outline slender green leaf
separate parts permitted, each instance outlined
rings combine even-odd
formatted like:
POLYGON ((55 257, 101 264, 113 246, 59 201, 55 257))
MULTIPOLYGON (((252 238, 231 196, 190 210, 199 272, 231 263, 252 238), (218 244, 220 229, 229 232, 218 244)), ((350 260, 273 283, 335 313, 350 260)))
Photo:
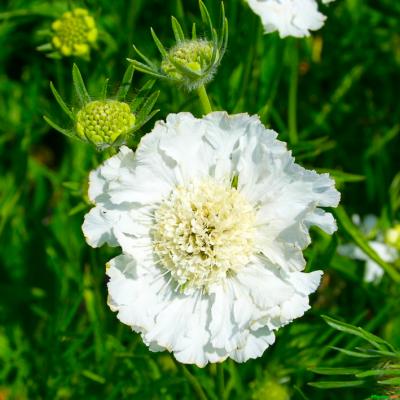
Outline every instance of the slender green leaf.
POLYGON ((400 385, 400 377, 398 377, 394 378, 386 379, 382 381, 378 381, 378 384, 385 385, 400 385))
POLYGON ((317 367, 313 368, 309 368, 307 369, 315 373, 323 375, 355 375, 361 372, 361 371, 363 371, 358 368, 353 368, 343 367, 339 368, 339 367, 334 368, 324 367, 317 367))
POLYGON ((310 386, 315 387, 321 389, 329 389, 340 388, 357 387, 361 386, 365 384, 365 381, 361 380, 356 380, 352 381, 331 381, 311 382, 307 384, 310 386))
POLYGON ((322 318, 327 322, 329 326, 340 331, 348 333, 362 338, 370 343, 374 346, 381 350, 385 350, 389 347, 392 347, 389 343, 377 336, 370 333, 359 327, 354 326, 341 321, 336 320, 330 317, 323 315, 322 318))
POLYGON ((366 358, 364 359, 374 358, 378 358, 381 356, 377 355, 367 354, 353 351, 337 347, 333 346, 332 345, 332 349, 336 350, 340 352, 349 356, 360 358, 366 358))
POLYGON ((375 370, 370 370, 362 372, 357 373, 356 376, 358 378, 371 377, 369 376, 386 375, 388 376, 393 375, 400 375, 400 369, 377 369, 375 370))

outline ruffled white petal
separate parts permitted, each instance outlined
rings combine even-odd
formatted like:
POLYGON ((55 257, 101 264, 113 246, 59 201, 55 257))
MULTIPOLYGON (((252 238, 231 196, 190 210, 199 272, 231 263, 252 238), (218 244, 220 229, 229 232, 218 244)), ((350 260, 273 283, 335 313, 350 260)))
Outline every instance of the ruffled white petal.
POLYGON ((278 31, 282 38, 289 36, 300 37, 309 36, 310 31, 319 30, 323 25, 326 17, 318 11, 318 3, 314 0, 248 0, 248 4, 253 11, 260 16, 266 33, 278 31))
POLYGON ((258 357, 275 341, 273 331, 299 317, 309 308, 308 295, 315 290, 319 283, 321 272, 317 271, 309 274, 297 272, 277 276, 273 266, 266 264, 262 266, 262 259, 249 266, 240 274, 230 279, 222 286, 215 286, 210 295, 187 295, 177 292, 173 283, 156 267, 141 268, 133 257, 124 254, 110 261, 107 271, 110 280, 108 284, 109 296, 109 304, 113 311, 117 311, 120 320, 142 335, 144 341, 156 351, 164 348, 174 353, 179 362, 203 366, 210 362, 220 362, 229 357, 241 362, 258 357), (261 283, 256 285, 255 278, 261 283))
POLYGON ((309 228, 313 224, 331 235, 337 228, 333 216, 318 207, 336 207, 340 198, 339 192, 335 189, 333 180, 326 174, 320 175, 313 171, 308 171, 294 163, 294 159, 283 143, 276 140, 276 132, 265 130, 259 121, 255 121, 253 129, 240 137, 232 155, 232 161, 239 177, 238 188, 258 209, 257 219, 258 223, 257 246, 272 261, 291 270, 302 270, 305 264, 301 250, 310 243, 309 228))
POLYGON ((114 233, 114 228, 119 222, 120 213, 118 212, 107 210, 101 206, 97 206, 91 210, 88 214, 85 215, 85 219, 82 227, 87 243, 93 247, 99 247, 106 243, 112 246, 118 246, 118 242, 114 233))

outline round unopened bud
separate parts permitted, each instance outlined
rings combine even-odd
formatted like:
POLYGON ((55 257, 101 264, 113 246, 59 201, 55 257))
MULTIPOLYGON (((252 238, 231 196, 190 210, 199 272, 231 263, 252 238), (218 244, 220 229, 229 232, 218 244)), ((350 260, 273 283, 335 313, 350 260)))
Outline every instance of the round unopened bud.
POLYGON ((90 53, 90 47, 94 45, 97 39, 98 33, 93 17, 89 15, 88 11, 86 9, 78 8, 72 11, 64 13, 60 18, 53 22, 52 26, 53 32, 52 43, 55 49, 65 56, 84 56, 90 53))
MULTIPOLYGON (((193 89, 206 83, 211 80, 217 66, 217 64, 212 65, 213 45, 211 42, 204 40, 190 40, 188 41, 180 42, 169 51, 167 57, 165 57, 161 64, 162 71, 169 77, 174 80, 178 81, 184 85, 189 89, 193 89), (192 74, 187 74, 182 70, 181 70, 173 63, 177 63, 191 71, 197 74, 195 78, 192 74)), ((216 61, 219 57, 215 57, 216 61)))
POLYGON ((398 224, 386 231, 385 240, 387 244, 400 250, 400 224, 398 224))
POLYGON ((107 147, 113 144, 117 138, 125 134, 134 127, 136 119, 134 114, 132 114, 128 104, 114 100, 104 100, 100 101, 92 101, 85 105, 77 114, 76 130, 78 135, 81 139, 86 139, 98 147, 103 148, 107 147))

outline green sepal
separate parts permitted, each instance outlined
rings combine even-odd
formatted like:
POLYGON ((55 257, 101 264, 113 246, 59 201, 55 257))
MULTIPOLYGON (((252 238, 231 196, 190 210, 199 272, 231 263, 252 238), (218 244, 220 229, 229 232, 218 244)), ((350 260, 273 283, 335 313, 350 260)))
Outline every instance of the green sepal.
POLYGON ((126 100, 125 99, 131 85, 133 77, 134 71, 134 67, 131 63, 126 70, 124 74, 122 82, 118 90, 117 95, 117 100, 120 101, 126 100))
POLYGON ((145 101, 136 115, 137 120, 137 124, 140 124, 149 114, 157 100, 160 92, 156 91, 157 92, 152 93, 145 101))
POLYGON ((149 95, 150 91, 153 86, 155 82, 154 78, 151 80, 147 81, 143 86, 138 92, 132 101, 131 100, 130 107, 131 111, 135 113, 140 107, 149 95))
POLYGON ((58 92, 54 86, 52 82, 50 82, 50 88, 57 102, 62 109, 69 118, 73 121, 75 121, 75 117, 73 113, 68 107, 58 92))
POLYGON ((167 52, 166 50, 157 36, 153 28, 150 28, 151 32, 151 34, 156 45, 158 49, 163 57, 167 57, 167 52))
POLYGON ((143 60, 151 69, 157 70, 157 66, 148 58, 134 45, 133 46, 133 47, 135 51, 143 60))
POLYGON ((90 97, 83 80, 80 72, 78 67, 74 62, 73 66, 72 71, 73 82, 75 90, 82 107, 86 105, 90 101, 90 97))
POLYGON ((106 100, 107 96, 108 85, 109 83, 109 78, 106 78, 103 83, 101 92, 100 97, 102 100, 106 100))
POLYGON ((155 77, 165 79, 166 77, 160 73, 151 69, 151 68, 144 64, 136 60, 130 59, 126 59, 130 62, 131 62, 135 69, 142 72, 155 77))
POLYGON ((171 18, 171 22, 173 31, 175 38, 178 43, 183 41, 185 40, 185 36, 181 26, 177 19, 173 16, 171 18))
POLYGON ((80 140, 80 139, 76 137, 76 135, 65 129, 60 127, 59 125, 54 122, 49 118, 47 116, 43 116, 43 118, 52 128, 70 138, 77 139, 75 140, 80 140))

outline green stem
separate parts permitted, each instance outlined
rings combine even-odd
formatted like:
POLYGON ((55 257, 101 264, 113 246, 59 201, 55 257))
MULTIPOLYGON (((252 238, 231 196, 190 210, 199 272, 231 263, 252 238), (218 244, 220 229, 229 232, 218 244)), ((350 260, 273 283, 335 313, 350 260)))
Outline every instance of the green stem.
POLYGON ((181 367, 186 378, 191 385, 195 392, 199 400, 208 400, 206 395, 205 394, 201 385, 195 376, 191 374, 191 373, 188 369, 184 364, 181 364, 181 367))
POLYGON ((290 76, 289 95, 288 116, 289 139, 292 146, 298 142, 297 121, 297 104, 298 82, 299 53, 298 44, 297 40, 293 39, 291 46, 290 53, 291 57, 290 76))
POLYGON ((218 397, 220 400, 224 400, 225 396, 225 391, 224 372, 223 364, 218 362, 217 366, 217 393, 218 397))
POLYGON ((212 109, 211 104, 209 99, 204 85, 201 85, 197 90, 198 95, 204 112, 205 114, 206 115, 212 112, 212 109))

